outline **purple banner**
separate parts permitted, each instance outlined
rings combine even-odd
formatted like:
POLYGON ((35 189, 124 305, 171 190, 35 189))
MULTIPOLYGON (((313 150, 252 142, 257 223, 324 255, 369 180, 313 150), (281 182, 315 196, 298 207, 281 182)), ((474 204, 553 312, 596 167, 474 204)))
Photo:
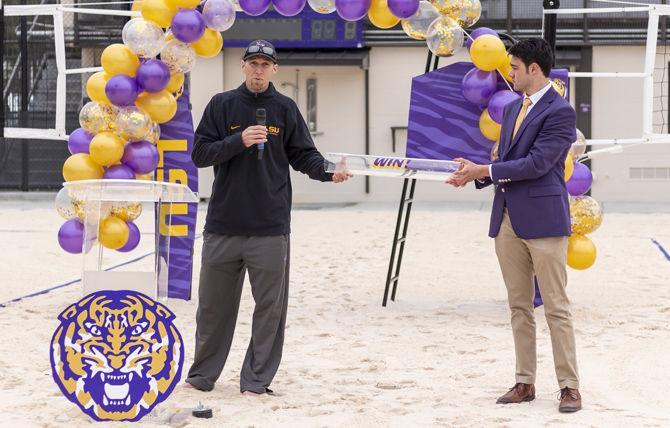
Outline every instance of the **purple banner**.
MULTIPOLYGON (((168 276, 168 297, 190 300, 191 294, 194 242, 195 238, 197 211, 197 203, 162 204, 160 211, 160 237, 170 237, 168 276)), ((174 118, 170 121, 161 125, 161 135, 158 145, 160 160, 156 173, 156 180, 187 185, 192 191, 197 192, 198 188, 198 172, 190 157, 193 146, 194 130, 189 98, 189 84, 186 78, 184 90, 178 101, 178 109, 174 118)))
MULTIPOLYGON (((462 157, 477 163, 488 163, 493 143, 480 134, 479 119, 483 109, 466 100, 462 94, 462 82, 464 75, 474 67, 472 63, 460 62, 436 70, 414 78, 412 82, 410 105, 406 156, 412 158, 421 158, 443 160, 451 160, 458 157, 462 157)), ((563 86, 565 94, 569 93, 568 88, 568 69, 556 69, 550 74, 550 78, 563 86)), ((502 77, 498 76, 498 90, 509 89, 502 77)))

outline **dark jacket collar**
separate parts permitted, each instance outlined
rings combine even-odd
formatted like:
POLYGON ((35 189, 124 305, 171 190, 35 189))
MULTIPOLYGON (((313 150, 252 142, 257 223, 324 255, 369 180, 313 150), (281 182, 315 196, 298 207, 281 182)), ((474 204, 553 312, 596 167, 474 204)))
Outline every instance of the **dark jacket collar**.
POLYGON ((244 82, 238 87, 238 91, 245 97, 254 100, 258 100, 271 98, 275 96, 276 90, 272 82, 270 82, 268 88, 264 92, 260 93, 254 93, 248 89, 245 82, 244 82))

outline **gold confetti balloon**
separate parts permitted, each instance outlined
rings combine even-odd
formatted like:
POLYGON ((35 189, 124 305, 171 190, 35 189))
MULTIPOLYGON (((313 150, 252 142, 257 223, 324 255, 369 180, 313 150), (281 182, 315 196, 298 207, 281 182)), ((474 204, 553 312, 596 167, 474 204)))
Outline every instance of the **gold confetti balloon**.
POLYGON ((602 224, 602 210, 600 205, 596 200, 589 196, 580 196, 572 198, 570 205, 571 225, 572 233, 583 235, 591 233, 597 229, 602 224))
POLYGON ((572 152, 573 156, 577 158, 585 153, 586 149, 586 139, 583 133, 578 129, 576 129, 576 133, 577 137, 575 142, 572 145, 572 152))
POLYGON ((153 122, 151 128, 149 132, 144 138, 144 140, 154 145, 157 145, 160 138, 161 131, 160 129, 160 125, 157 123, 153 122))
POLYGON ((79 115, 79 122, 81 127, 87 132, 93 135, 107 131, 115 131, 115 113, 112 107, 96 101, 91 101, 82 108, 79 115))
POLYGON ((464 36, 463 31, 456 21, 451 18, 443 16, 432 23, 428 28, 426 40, 428 47, 435 55, 442 57, 451 56, 460 49, 463 45, 464 36))
POLYGON ((116 119, 116 133, 124 140, 131 142, 135 142, 143 140, 152 130, 152 120, 148 113, 138 107, 132 106, 119 109, 116 119))
POLYGON ((417 40, 425 40, 427 35, 428 28, 440 15, 436 7, 428 1, 422 0, 420 3, 416 13, 409 18, 401 20, 401 25, 405 33, 410 37, 417 40))
MULTIPOLYGON (((70 194, 71 192, 66 188, 62 188, 57 194, 55 201, 55 207, 57 212, 63 219, 68 220, 78 217, 77 211, 74 204, 73 205, 73 200, 70 194)), ((78 218, 83 219, 81 217, 78 218)))
POLYGON ((122 38, 125 45, 127 46, 140 57, 147 58, 154 58, 159 54, 166 44, 165 34, 162 28, 155 23, 141 18, 134 18, 126 23, 122 31, 122 38))
POLYGON ((142 212, 142 202, 114 202, 111 207, 110 214, 127 222, 136 220, 141 214, 142 212))
POLYGON ((195 65, 196 58, 196 54, 194 50, 190 45, 175 39, 171 39, 165 46, 161 52, 161 59, 168 67, 171 73, 187 73, 192 70, 195 65))
POLYGON ((444 16, 448 16, 457 21, 462 28, 469 28, 479 21, 482 10, 480 0, 455 0, 457 1, 443 2, 445 3, 449 3, 445 10, 444 16))
POLYGON ((453 15, 458 11, 461 6, 462 0, 429 0, 435 7, 441 15, 445 16, 449 16, 453 15))
POLYGON ((308 0, 308 3, 313 10, 318 13, 323 14, 329 14, 336 11, 335 0, 308 0))

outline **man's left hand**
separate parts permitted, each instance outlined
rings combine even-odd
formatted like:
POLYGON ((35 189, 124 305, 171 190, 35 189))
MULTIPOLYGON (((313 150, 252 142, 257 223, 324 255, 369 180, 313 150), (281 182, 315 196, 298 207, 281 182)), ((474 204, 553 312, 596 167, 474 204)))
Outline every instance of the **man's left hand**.
POLYGON ((446 182, 456 187, 463 187, 468 183, 477 179, 480 179, 488 176, 488 165, 479 165, 463 158, 456 158, 454 161, 461 163, 461 168, 452 175, 446 182))

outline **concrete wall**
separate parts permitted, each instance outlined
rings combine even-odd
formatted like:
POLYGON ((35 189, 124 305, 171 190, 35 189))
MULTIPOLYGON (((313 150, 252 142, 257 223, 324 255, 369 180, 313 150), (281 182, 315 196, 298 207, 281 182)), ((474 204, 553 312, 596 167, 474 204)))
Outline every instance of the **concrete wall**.
MULTIPOLYGON (((605 202, 670 202, 670 179, 649 178, 645 179, 631 178, 631 168, 647 168, 641 172, 646 176, 650 172, 649 168, 653 168, 654 176, 663 176, 663 170, 670 169, 670 144, 630 147, 620 154, 602 155, 594 158, 592 166, 595 177, 592 194, 597 200, 605 202), (656 174, 656 168, 662 171, 656 174)), ((637 138, 642 136, 642 108, 643 104, 642 79, 594 78, 592 92, 592 138, 597 139, 622 138, 637 138)), ((641 46, 605 46, 593 48, 593 72, 615 71, 628 72, 641 72, 644 68, 645 47, 641 46)), ((665 84, 656 85, 655 96, 665 96, 668 90, 668 69, 658 71, 655 81, 664 78, 665 84)), ((659 110, 654 117, 654 124, 667 123, 667 105, 660 105, 659 97, 653 110, 659 110)), ((657 58, 656 67, 667 66, 668 58, 657 58)), ((641 170, 633 170, 633 175, 641 170)), ((655 132, 661 132, 658 126, 655 132)))

